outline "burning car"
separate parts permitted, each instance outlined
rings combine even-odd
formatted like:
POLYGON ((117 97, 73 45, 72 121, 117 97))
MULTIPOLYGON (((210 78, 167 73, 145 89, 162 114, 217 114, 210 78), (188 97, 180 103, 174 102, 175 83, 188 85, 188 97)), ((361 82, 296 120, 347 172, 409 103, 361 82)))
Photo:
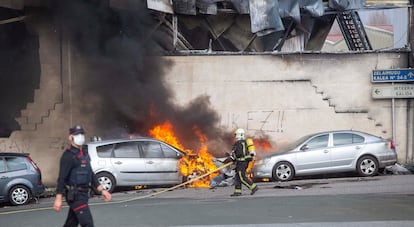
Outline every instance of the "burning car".
POLYGON ((111 192, 118 186, 156 185, 169 185, 178 184, 183 182, 183 176, 179 169, 179 162, 185 156, 184 152, 162 141, 150 138, 123 139, 100 141, 92 142, 87 144, 89 154, 91 158, 91 165, 98 178, 99 182, 103 185, 105 189, 111 192))

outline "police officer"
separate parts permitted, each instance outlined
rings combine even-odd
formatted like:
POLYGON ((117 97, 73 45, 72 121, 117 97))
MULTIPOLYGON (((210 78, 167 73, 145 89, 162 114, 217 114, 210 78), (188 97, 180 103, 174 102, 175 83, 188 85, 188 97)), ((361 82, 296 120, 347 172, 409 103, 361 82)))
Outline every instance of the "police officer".
POLYGON ((245 131, 240 128, 235 131, 235 137, 236 141, 233 146, 232 152, 232 156, 236 164, 235 188, 234 193, 230 196, 239 196, 243 194, 241 189, 243 184, 251 190, 251 196, 259 189, 257 185, 252 182, 246 175, 246 170, 250 161, 252 160, 252 155, 254 155, 253 150, 254 152, 254 147, 251 139, 248 144, 246 141, 245 136, 245 131), (250 148, 249 150, 249 146, 253 146, 250 148))
POLYGON ((88 205, 89 193, 89 189, 92 187, 103 196, 105 201, 111 201, 111 194, 101 186, 91 168, 89 156, 87 152, 87 147, 83 145, 85 141, 84 129, 81 126, 77 125, 69 129, 70 134, 68 138, 71 144, 69 148, 65 150, 60 160, 60 168, 57 182, 56 195, 53 207, 56 212, 60 212, 62 205, 62 198, 65 194, 66 201, 69 206, 69 211, 64 226, 78 226, 79 223, 82 226, 94 226, 92 216, 88 205))

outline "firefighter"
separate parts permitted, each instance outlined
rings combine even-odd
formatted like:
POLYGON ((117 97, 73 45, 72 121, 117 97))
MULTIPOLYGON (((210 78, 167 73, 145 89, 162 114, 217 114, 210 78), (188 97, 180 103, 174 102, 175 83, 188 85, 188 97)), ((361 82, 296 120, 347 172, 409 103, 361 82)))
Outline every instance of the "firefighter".
POLYGON ((77 125, 69 129, 69 136, 68 138, 71 144, 69 148, 65 150, 61 157, 59 174, 57 182, 56 195, 53 207, 56 212, 60 212, 62 205, 62 198, 64 194, 69 208, 68 214, 64 226, 71 226, 75 227, 79 224, 82 226, 94 226, 92 216, 88 204, 91 186, 94 191, 99 193, 103 196, 105 201, 111 201, 111 194, 101 186, 91 168, 89 156, 87 152, 87 147, 83 146, 85 141, 84 130, 81 126, 77 125))
POLYGON ((245 132, 243 129, 240 128, 235 131, 235 139, 236 141, 233 146, 232 153, 232 157, 236 164, 235 188, 234 193, 230 196, 239 196, 243 194, 241 189, 243 184, 251 190, 251 196, 259 189, 257 185, 252 182, 246 175, 246 170, 250 161, 253 159, 252 155, 254 155, 254 147, 253 142, 250 138, 249 145, 246 141, 245 132), (250 143, 250 147, 251 153, 248 148, 250 143))

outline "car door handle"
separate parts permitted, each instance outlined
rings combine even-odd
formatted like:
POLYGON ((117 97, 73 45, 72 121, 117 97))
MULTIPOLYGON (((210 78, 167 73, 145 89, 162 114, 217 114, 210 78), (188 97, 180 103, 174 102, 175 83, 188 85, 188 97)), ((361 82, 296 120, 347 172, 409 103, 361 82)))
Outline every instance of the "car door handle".
POLYGON ((118 164, 118 165, 123 163, 120 161, 116 161, 118 162, 114 162, 114 164, 118 164))
POLYGON ((327 153, 329 152, 329 150, 325 150, 322 152, 327 153))
POLYGON ((362 148, 359 146, 354 147, 358 150, 362 148))
POLYGON ((148 161, 145 163, 149 164, 153 164, 155 162, 151 161, 148 161))

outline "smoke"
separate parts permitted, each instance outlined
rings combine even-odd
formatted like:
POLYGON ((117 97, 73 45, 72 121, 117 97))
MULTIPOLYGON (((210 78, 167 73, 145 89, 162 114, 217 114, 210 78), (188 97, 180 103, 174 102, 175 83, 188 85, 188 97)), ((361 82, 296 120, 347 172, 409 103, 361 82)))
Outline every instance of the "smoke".
POLYGON ((94 117, 96 126, 104 137, 119 137, 119 133, 123 131, 129 134, 137 134, 146 136, 149 129, 155 125, 163 123, 167 120, 171 122, 184 146, 190 149, 197 149, 199 145, 199 139, 193 130, 197 129, 206 134, 209 141, 221 141, 226 138, 226 133, 218 128, 219 116, 211 107, 208 96, 198 97, 186 106, 178 106, 174 104, 174 92, 164 84, 164 75, 172 63, 160 58, 158 54, 165 47, 165 43, 172 43, 167 33, 153 33, 156 22, 146 7, 145 1, 137 1, 139 8, 132 11, 110 9, 108 2, 91 0, 65 0, 63 1, 56 1, 52 7, 56 21, 65 34, 69 36, 73 45, 81 56, 83 62, 76 62, 77 65, 84 65, 84 70, 80 97, 86 99, 81 109, 87 114, 94 117))
MULTIPOLYGON (((40 68, 38 48, 39 49, 38 37, 30 32, 23 21, 19 21, 2 24, 0 24, 0 105, 2 108, 0 112, 0 137, 9 137, 12 132, 21 128, 15 118, 20 116, 20 110, 24 109, 26 104, 33 101, 33 90, 37 88, 40 80, 40 68)), ((0 7, 0 21, 25 15, 22 11, 9 9, 0 7)))

